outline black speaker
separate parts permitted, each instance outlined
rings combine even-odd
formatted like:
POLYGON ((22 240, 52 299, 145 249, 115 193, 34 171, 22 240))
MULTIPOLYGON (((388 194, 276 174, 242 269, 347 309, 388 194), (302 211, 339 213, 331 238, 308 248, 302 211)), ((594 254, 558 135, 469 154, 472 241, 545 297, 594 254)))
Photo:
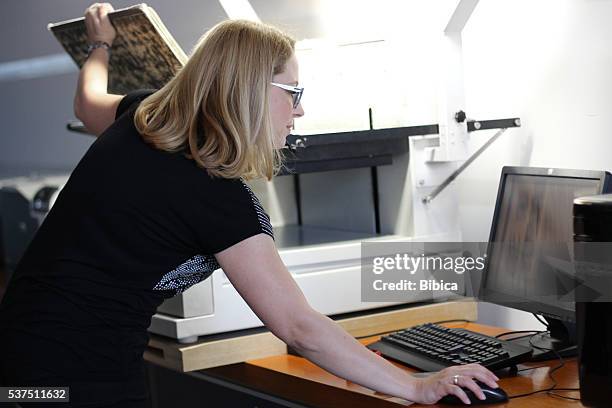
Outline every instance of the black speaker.
POLYGON ((612 403, 611 397, 612 383, 612 302, 612 264, 612 194, 575 198, 573 207, 574 219, 574 251, 577 282, 576 297, 576 310, 581 400, 584 405, 590 407, 610 407, 612 403))

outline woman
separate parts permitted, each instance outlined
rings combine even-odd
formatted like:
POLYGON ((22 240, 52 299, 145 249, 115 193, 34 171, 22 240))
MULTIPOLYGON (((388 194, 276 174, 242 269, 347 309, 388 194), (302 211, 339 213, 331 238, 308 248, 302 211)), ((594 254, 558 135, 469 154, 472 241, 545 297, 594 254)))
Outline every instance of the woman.
POLYGON ((450 368, 424 379, 415 379, 361 345, 332 321, 311 308, 277 254, 268 217, 242 178, 272 177, 279 148, 283 146, 295 119, 303 115, 298 84, 298 66, 292 38, 269 26, 245 21, 226 21, 215 26, 200 41, 185 67, 161 91, 138 91, 125 96, 107 94, 108 54, 116 34, 106 15, 113 8, 107 4, 93 4, 85 13, 91 52, 80 73, 75 100, 75 112, 89 130, 100 136, 77 166, 24 257, 8 289, 0 311, 0 325, 4 331, 2 349, 11 351, 0 363, 3 385, 70 385, 71 404, 95 403, 99 406, 146 406, 142 356, 151 316, 162 301, 204 279, 220 266, 248 305, 274 334, 313 362, 339 376, 383 393, 423 403, 433 403, 449 393, 469 402, 461 386, 484 398, 474 379, 495 387, 497 378, 478 364, 450 368))

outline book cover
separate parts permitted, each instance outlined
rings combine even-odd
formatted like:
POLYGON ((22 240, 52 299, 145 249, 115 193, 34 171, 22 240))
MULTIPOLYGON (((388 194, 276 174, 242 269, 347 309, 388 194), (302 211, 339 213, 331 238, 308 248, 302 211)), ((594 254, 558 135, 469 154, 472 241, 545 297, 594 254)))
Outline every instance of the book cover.
MULTIPOLYGON (((117 34, 112 46, 109 63, 109 81, 108 92, 114 94, 125 94, 136 89, 149 88, 158 89, 167 83, 186 62, 187 57, 182 49, 175 40, 152 8, 143 3, 109 13, 109 18, 115 29, 117 34)), ((84 17, 49 24, 48 28, 80 68, 86 60, 88 43, 84 17)))

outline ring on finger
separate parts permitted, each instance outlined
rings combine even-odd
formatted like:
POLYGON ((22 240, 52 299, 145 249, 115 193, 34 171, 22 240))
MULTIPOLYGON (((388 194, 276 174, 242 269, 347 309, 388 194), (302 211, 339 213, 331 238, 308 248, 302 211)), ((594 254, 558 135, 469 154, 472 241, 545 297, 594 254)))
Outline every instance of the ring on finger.
POLYGON ((455 375, 451 378, 453 378, 453 383, 454 385, 458 385, 459 379, 459 375, 455 375))

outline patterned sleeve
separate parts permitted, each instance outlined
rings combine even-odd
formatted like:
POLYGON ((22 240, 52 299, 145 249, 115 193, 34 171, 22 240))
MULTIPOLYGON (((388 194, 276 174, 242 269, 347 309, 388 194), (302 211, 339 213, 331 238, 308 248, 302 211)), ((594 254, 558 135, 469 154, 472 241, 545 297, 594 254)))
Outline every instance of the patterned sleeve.
POLYGON ((259 200, 248 185, 241 180, 241 183, 248 192, 253 204, 253 209, 255 210, 260 227, 262 232, 268 235, 274 240, 274 236, 273 229, 270 222, 270 218, 263 208, 259 200))

